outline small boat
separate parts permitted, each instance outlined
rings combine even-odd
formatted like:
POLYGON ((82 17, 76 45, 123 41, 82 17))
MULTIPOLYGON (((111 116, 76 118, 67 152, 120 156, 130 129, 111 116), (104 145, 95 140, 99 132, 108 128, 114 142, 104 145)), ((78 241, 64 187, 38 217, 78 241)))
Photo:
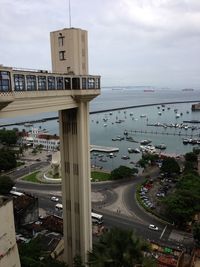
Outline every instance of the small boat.
POLYGON ((120 158, 125 160, 130 159, 130 157, 126 155, 124 155, 120 158))
POLYGON ((144 118, 148 115, 144 114, 141 114, 140 117, 142 118, 144 118))
POLYGON ((107 127, 107 124, 102 125, 105 127, 107 127))
POLYGON ((25 128, 26 127, 30 127, 34 125, 31 123, 24 123, 25 128))
POLYGON ((110 112, 109 115, 112 115, 114 113, 110 112))
POLYGON ((140 141, 140 144, 143 145, 147 145, 151 143, 153 141, 149 140, 144 140, 140 141))
POLYGON ((159 145, 155 145, 155 148, 163 150, 166 149, 167 146, 164 144, 157 144, 159 145))
POLYGON ((178 112, 176 115, 176 118, 179 118, 180 116, 180 114, 178 112))
POLYGON ((162 115, 162 112, 158 112, 158 115, 162 115))

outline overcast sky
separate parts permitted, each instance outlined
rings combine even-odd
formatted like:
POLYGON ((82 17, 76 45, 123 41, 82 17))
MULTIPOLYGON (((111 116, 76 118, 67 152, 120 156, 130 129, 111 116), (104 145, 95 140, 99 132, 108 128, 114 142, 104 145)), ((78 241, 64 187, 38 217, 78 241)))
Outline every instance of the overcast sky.
MULTIPOLYGON (((71 0, 71 6, 72 26, 88 30, 89 42, 89 74, 101 74, 103 86, 114 85, 118 86, 131 85, 150 85, 158 87, 187 88, 200 88, 200 0, 71 0)), ((69 27, 68 0, 0 0, 0 65, 44 69, 51 69, 49 32, 69 27)))

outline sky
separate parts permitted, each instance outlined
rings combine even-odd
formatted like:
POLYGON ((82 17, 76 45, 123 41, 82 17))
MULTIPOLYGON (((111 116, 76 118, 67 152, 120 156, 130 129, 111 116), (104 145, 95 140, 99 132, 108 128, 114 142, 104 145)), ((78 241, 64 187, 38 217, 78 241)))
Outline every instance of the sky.
MULTIPOLYGON (((200 89, 200 0, 71 0, 71 26, 88 30, 89 54, 89 73, 102 75, 102 86, 152 86, 162 88, 193 88, 200 89)), ((24 68, 39 69, 51 69, 50 42, 50 32, 69 27, 69 0, 0 0, 0 64, 24 68)))

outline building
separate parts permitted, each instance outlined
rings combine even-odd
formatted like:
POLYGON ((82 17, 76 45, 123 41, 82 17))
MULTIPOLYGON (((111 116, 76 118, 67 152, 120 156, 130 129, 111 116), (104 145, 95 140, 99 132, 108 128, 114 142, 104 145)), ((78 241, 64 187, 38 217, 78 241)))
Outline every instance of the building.
POLYGON ((18 250, 16 242, 15 229, 13 213, 13 203, 11 199, 1 196, 0 197, 0 267, 21 267, 20 262, 18 250))
POLYGON ((38 146, 42 146, 42 149, 50 151, 57 151, 59 148, 60 143, 60 139, 59 136, 55 135, 52 135, 39 130, 40 129, 32 128, 31 132, 28 132, 27 135, 22 138, 22 143, 24 144, 33 146, 33 148, 38 146))
POLYGON ((22 225, 27 224, 34 221, 37 221, 39 216, 38 199, 33 196, 25 194, 23 194, 23 195, 15 197, 14 197, 13 201, 14 211, 14 218, 16 229, 18 229, 22 228, 22 225))

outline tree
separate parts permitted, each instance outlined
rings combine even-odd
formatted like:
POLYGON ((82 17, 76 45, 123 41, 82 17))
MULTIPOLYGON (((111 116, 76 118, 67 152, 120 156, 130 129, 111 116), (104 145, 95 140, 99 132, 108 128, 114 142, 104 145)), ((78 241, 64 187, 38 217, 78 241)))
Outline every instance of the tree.
POLYGON ((120 266, 132 267, 136 264, 140 264, 144 261, 143 251, 148 251, 149 249, 148 244, 134 235, 133 231, 127 230, 123 230, 118 228, 114 228, 109 231, 105 233, 100 237, 99 242, 94 244, 93 249, 88 255, 88 265, 92 267, 122 267, 120 266))
POLYGON ((126 166, 122 166, 121 164, 121 166, 115 169, 111 172, 111 179, 116 180, 125 178, 129 178, 137 172, 137 169, 135 168, 132 169, 126 166))
POLYGON ((177 162, 174 158, 168 157, 164 159, 161 167, 161 172, 172 174, 173 173, 178 173, 180 172, 180 168, 177 162))
POLYGON ((14 183, 11 179, 10 177, 6 176, 0 176, 0 194, 8 194, 11 190, 14 185, 14 183))
POLYGON ((196 246, 199 247, 200 247, 200 223, 195 223, 193 227, 193 237, 195 241, 196 246))
POLYGON ((16 167, 17 166, 17 162, 16 159, 15 154, 14 152, 3 148, 4 149, 0 149, 0 171, 5 170, 3 171, 7 171, 11 169, 16 167))
POLYGON ((5 144, 9 146, 15 144, 16 144, 17 140, 17 136, 16 131, 12 130, 9 130, 4 129, 0 130, 0 142, 5 144))
POLYGON ((197 162, 197 154, 194 152, 189 152, 185 154, 185 160, 191 162, 197 162))

